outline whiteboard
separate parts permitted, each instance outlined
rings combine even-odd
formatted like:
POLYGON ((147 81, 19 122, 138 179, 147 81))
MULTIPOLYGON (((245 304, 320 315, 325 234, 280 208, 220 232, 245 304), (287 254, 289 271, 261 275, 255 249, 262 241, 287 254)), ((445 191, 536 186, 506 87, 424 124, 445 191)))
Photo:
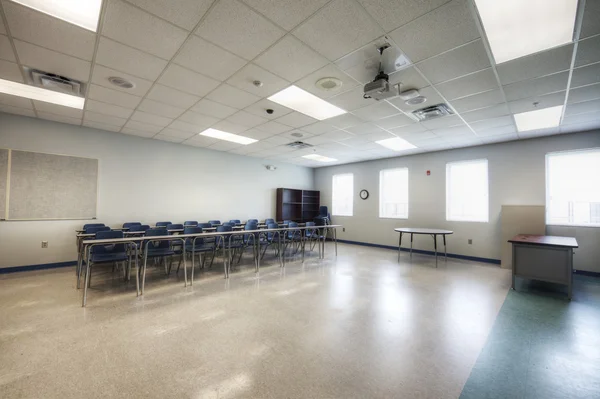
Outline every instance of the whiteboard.
POLYGON ((86 158, 22 151, 10 150, 10 162, 8 208, 7 220, 37 220, 60 219, 91 219, 96 217, 97 203, 98 171, 98 160, 86 158))
POLYGON ((8 173, 9 153, 9 149, 0 149, 0 219, 6 219, 7 190, 8 180, 8 173))

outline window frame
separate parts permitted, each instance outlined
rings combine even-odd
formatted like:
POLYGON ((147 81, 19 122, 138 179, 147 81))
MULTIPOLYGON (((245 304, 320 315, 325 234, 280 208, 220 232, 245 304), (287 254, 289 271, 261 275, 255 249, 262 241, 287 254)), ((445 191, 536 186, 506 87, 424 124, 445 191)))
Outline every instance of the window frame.
POLYGON ((410 191, 409 184, 410 172, 408 167, 401 167, 395 168, 383 169, 379 171, 379 218, 382 219, 408 220, 410 213, 410 196, 409 198, 410 191), (407 179, 406 184, 407 199, 406 206, 407 207, 406 216, 382 216, 382 204, 383 200, 382 189, 383 188, 382 181, 382 173, 389 171, 396 171, 398 170, 406 170, 407 179))
POLYGON ((485 223, 489 223, 490 215, 490 192, 489 169, 489 160, 486 158, 476 158, 478 159, 473 159, 458 161, 446 162, 446 221, 455 222, 485 223), (451 218, 450 216, 450 200, 449 196, 450 190, 449 191, 450 181, 449 176, 450 170, 449 166, 459 164, 479 163, 480 162, 485 162, 486 168, 486 186, 487 192, 486 211, 485 220, 475 220, 471 219, 451 218))
POLYGON ((354 213, 354 177, 354 173, 341 173, 332 175, 332 206, 331 215, 333 216, 352 217, 354 213), (337 176, 351 176, 352 180, 352 184, 350 208, 350 214, 339 214, 335 213, 336 210, 335 205, 335 191, 334 186, 335 186, 334 182, 337 176))
POLYGON ((551 156, 556 155, 563 155, 579 153, 592 152, 600 152, 600 147, 593 147, 591 148, 578 149, 570 150, 556 151, 550 152, 545 154, 545 217, 544 221, 546 226, 573 227, 585 227, 596 228, 600 227, 600 223, 591 223, 587 224, 575 223, 565 223, 553 222, 549 221, 549 206, 550 202, 549 193, 549 160, 551 156))

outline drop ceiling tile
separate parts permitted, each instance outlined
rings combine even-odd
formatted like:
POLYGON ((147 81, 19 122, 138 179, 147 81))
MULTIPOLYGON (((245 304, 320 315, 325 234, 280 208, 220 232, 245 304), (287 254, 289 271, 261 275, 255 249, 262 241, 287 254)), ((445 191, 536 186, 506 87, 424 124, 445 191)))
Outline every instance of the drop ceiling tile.
POLYGON ((424 130, 420 132, 407 133, 401 132, 403 133, 397 133, 396 136, 403 138, 410 142, 410 143, 415 144, 415 142, 421 142, 423 141, 437 138, 437 136, 433 133, 432 132, 427 130, 424 130))
POLYGON ((486 130, 499 127, 509 126, 514 126, 514 120, 512 115, 503 116, 494 118, 486 119, 471 123, 470 122, 470 126, 474 129, 476 133, 486 130))
POLYGON ((157 82, 164 85, 184 92, 202 97, 219 86, 220 82, 211 78, 205 76, 189 70, 175 64, 171 64, 167 68, 157 82))
POLYGON ((352 111, 356 109, 364 107, 374 102, 373 100, 365 99, 363 97, 363 86, 359 86, 354 89, 348 91, 337 95, 328 99, 327 101, 347 111, 352 111))
POLYGON ((131 128, 129 127, 124 127, 121 129, 121 133, 132 136, 135 136, 145 138, 152 138, 156 133, 147 130, 131 128))
POLYGON ((257 126, 256 129, 259 130, 269 133, 275 134, 279 134, 292 129, 292 128, 286 125, 284 125, 275 121, 270 121, 262 125, 257 126))
POLYGON ((515 125, 511 123, 511 125, 495 127, 490 129, 478 130, 476 131, 477 135, 481 137, 488 137, 497 135, 516 134, 517 130, 515 125))
POLYGON ((344 140, 344 144, 350 146, 354 148, 359 148, 366 149, 364 148, 368 143, 372 142, 367 138, 365 134, 364 136, 358 136, 354 137, 344 140))
POLYGON ((187 109, 193 105, 200 100, 200 97, 191 95, 156 83, 150 91, 147 96, 147 98, 167 104, 187 109))
POLYGON ((573 88, 600 82, 600 63, 597 63, 587 66, 573 69, 571 84, 571 88, 573 88))
POLYGON ((435 84, 469 74, 490 67, 490 62, 481 39, 468 44, 421 62, 417 66, 421 71, 431 82, 435 84))
POLYGON ((242 110, 234 114, 227 118, 227 121, 236 124, 250 128, 266 123, 268 119, 246 112, 242 110))
POLYGON ((481 137, 482 142, 486 144, 490 144, 503 142, 514 141, 519 139, 518 135, 515 133, 510 133, 508 134, 504 134, 489 136, 485 136, 481 137))
POLYGON ((174 62, 187 68, 220 81, 224 81, 245 65, 247 61, 196 36, 192 36, 184 45, 173 61, 174 62))
POLYGON ((209 137, 197 135, 183 142, 183 144, 198 147, 207 147, 213 144, 218 141, 217 139, 209 137))
POLYGON ((165 21, 120 0, 108 0, 102 31, 102 35, 120 42, 127 45, 167 60, 171 59, 188 36, 188 32, 165 21))
MULTIPOLYGON (((173 119, 160 116, 149 113, 143 112, 138 110, 133 113, 130 119, 134 121, 140 122, 145 124, 149 124, 157 126, 164 127, 170 124, 173 120, 173 119)), ((127 126, 132 128, 132 126, 127 126)))
POLYGON ((212 150, 221 151, 228 151, 242 146, 241 144, 225 141, 217 141, 217 142, 209 146, 208 148, 212 150))
POLYGON ((321 98, 326 99, 335 95, 352 89, 358 86, 360 84, 333 64, 329 64, 324 67, 306 76, 295 83, 295 85, 321 98), (316 81, 326 77, 331 77, 340 80, 342 86, 335 90, 328 91, 316 85, 316 81))
POLYGON ((314 145, 318 145, 328 143, 330 143, 335 140, 330 138, 323 135, 318 135, 320 136, 314 136, 307 139, 303 141, 314 146, 314 145))
POLYGON ((408 114, 416 110, 429 106, 441 103, 444 103, 444 99, 430 86, 423 89, 419 90, 420 95, 425 96, 427 100, 425 103, 416 105, 408 105, 399 97, 390 100, 388 101, 404 112, 408 114))
POLYGON ((562 125, 577 124, 585 123, 590 122, 600 121, 600 110, 596 112, 591 112, 566 116, 563 118, 562 125))
POLYGON ((573 49, 573 45, 570 44, 516 59, 497 65, 497 70, 502 84, 505 85, 512 83, 535 78, 567 70, 569 69, 571 61, 573 49))
POLYGON ((209 116, 190 111, 188 111, 181 115, 178 120, 189 123, 195 126, 197 131, 205 129, 212 125, 213 125, 219 121, 219 119, 209 116))
POLYGON ((259 97, 234 87, 226 84, 223 84, 210 93, 207 97, 209 99, 235 108, 242 109, 256 102, 260 99, 259 97))
POLYGON ((356 136, 348 132, 341 130, 337 130, 329 132, 328 132, 322 135, 321 136, 328 139, 336 141, 342 141, 356 136))
POLYGON ((73 108, 45 102, 37 101, 33 101, 34 106, 37 111, 46 113, 51 114, 63 116, 75 119, 81 119, 83 115, 83 110, 73 108))
POLYGON ((366 121, 373 121, 389 117, 401 113, 398 109, 390 104, 384 101, 379 101, 367 106, 353 111, 352 113, 362 119, 366 121))
POLYGON ((27 109, 33 109, 32 101, 28 99, 21 97, 0 93, 0 105, 2 105, 20 108, 27 109))
POLYGON ((3 2, 4 9, 12 37, 62 53, 89 61, 91 62, 94 50, 96 35, 92 32, 48 15, 13 2, 3 2))
POLYGON ((184 141, 184 139, 175 137, 168 136, 161 134, 159 134, 153 137, 153 139, 169 142, 176 143, 180 143, 184 141))
POLYGON ((139 105, 138 110, 164 117, 173 119, 178 117, 185 112, 185 109, 168 105, 149 99, 144 99, 139 105))
POLYGON ((164 128, 160 133, 160 135, 166 136, 183 140, 188 139, 197 135, 199 133, 186 131, 176 130, 178 129, 164 128))
POLYGON ((237 112, 237 109, 206 99, 201 99, 197 104, 193 106, 190 110, 209 116, 221 119, 225 118, 237 112))
POLYGON ((7 36, 3 35, 0 35, 0 59, 13 62, 17 62, 11 45, 9 40, 7 36))
POLYGON ((514 114, 525 112, 533 111, 539 109, 562 105, 564 104, 566 92, 562 90, 562 92, 555 93, 539 96, 508 102, 509 110, 514 114))
POLYGON ((212 128, 226 132, 236 134, 243 134, 247 129, 248 131, 248 127, 233 123, 226 120, 223 120, 213 125, 212 128))
POLYGON ((195 34, 249 60, 255 57, 282 37, 285 32, 260 15, 253 11, 245 5, 235 0, 220 0, 210 11, 197 30, 195 34))
POLYGON ((329 1, 327 0, 242 0, 247 4, 280 26, 289 31, 329 1))
POLYGON ((406 53, 413 62, 418 62, 467 43, 480 37, 467 0, 454 0, 422 16, 391 32, 390 36, 406 53))
POLYGON ((577 115, 578 114, 590 112, 597 112, 600 108, 600 100, 594 100, 573 104, 568 104, 565 112, 565 116, 577 115))
POLYGON ((98 85, 92 84, 89 86, 88 97, 89 99, 96 100, 126 108, 133 109, 137 107, 141 100, 141 97, 140 97, 104 87, 98 85))
POLYGON ((303 142, 307 139, 314 136, 313 134, 308 133, 301 131, 297 129, 294 129, 294 130, 280 134, 279 136, 287 139, 291 141, 303 141, 303 142), (301 135, 299 136, 294 136, 296 135, 301 135))
POLYGON ((568 104, 600 99, 600 83, 582 87, 570 90, 568 100, 568 104))
POLYGON ((190 123, 180 120, 182 119, 178 119, 174 121, 168 126, 168 129, 173 130, 178 130, 184 132, 188 132, 193 134, 197 134, 204 130, 204 127, 200 127, 192 123, 190 123))
POLYGON ((600 61, 600 35, 592 37, 579 41, 575 64, 576 67, 587 65, 593 63, 600 61))
POLYGON ((575 124, 572 124, 560 126, 560 133, 570 133, 581 132, 591 130, 596 130, 600 128, 600 121, 594 121, 592 122, 587 122, 575 124))
POLYGON ((4 19, 0 18, 0 34, 7 34, 6 29, 4 25, 3 20, 4 19))
POLYGON ((92 82, 103 87, 125 93, 141 97, 146 95, 152 86, 152 82, 138 77, 127 74, 105 67, 101 65, 95 64, 92 76, 92 82), (130 81, 136 86, 130 89, 121 88, 112 84, 107 80, 111 77, 120 77, 130 81))
POLYGON ((527 131, 518 133, 519 138, 524 139, 553 135, 561 133, 560 132, 560 128, 558 127, 553 127, 555 128, 551 128, 535 130, 527 131))
POLYGON ((317 122, 317 120, 301 113, 293 111, 293 112, 276 119, 277 122, 294 128, 299 128, 317 122))
POLYGON ((313 124, 305 126, 300 129, 301 130, 305 132, 310 133, 314 135, 319 135, 336 129, 329 124, 324 122, 318 122, 313 124))
POLYGON ((507 101, 512 101, 533 96, 548 94, 554 92, 566 90, 568 81, 569 72, 567 71, 538 78, 518 82, 503 86, 507 101))
MULTIPOLYGON (((148 133, 153 133, 155 134, 161 131, 164 127, 153 124, 140 121, 133 120, 129 120, 124 126, 123 131, 126 129, 136 130, 136 131, 148 133)), ((142 116, 140 119, 144 119, 142 116)))
MULTIPOLYGON (((264 141, 271 143, 278 145, 277 146, 290 143, 291 141, 287 138, 280 136, 276 135, 278 136, 273 136, 265 139, 264 141)), ((270 153, 273 154, 273 152, 270 153)))
POLYGON ((600 34, 600 21, 597 16, 600 15, 600 1, 596 0, 587 0, 585 4, 585 8, 582 20, 582 25, 581 29, 580 38, 585 38, 596 34, 600 34))
POLYGON ((327 64, 327 60, 304 44, 299 40, 291 35, 287 35, 280 41, 257 58, 254 62, 265 69, 293 82, 311 73, 327 64))
POLYGON ((101 36, 96 56, 96 63, 111 68, 152 81, 156 80, 167 64, 167 61, 133 48, 124 45, 101 36))
POLYGON ((337 128, 342 129, 358 125, 363 123, 364 121, 353 114, 347 113, 325 120, 324 123, 326 123, 337 128))
POLYGON ((389 75, 389 80, 390 84, 401 84, 400 90, 403 91, 411 89, 421 89, 429 86, 429 84, 422 75, 418 72, 416 68, 412 67, 408 67, 408 68, 395 72, 389 75))
POLYGON ((91 111, 106 115, 115 116, 123 118, 129 118, 134 110, 130 109, 121 107, 90 99, 88 99, 85 104, 85 109, 91 111))
POLYGON ((260 130, 256 129, 250 129, 242 133, 244 136, 252 138, 258 140, 263 140, 269 137, 271 137, 275 135, 276 134, 264 132, 260 130))
POLYGON ((37 114, 38 118, 63 123, 77 125, 81 125, 82 120, 80 119, 82 118, 73 118, 66 116, 49 113, 43 112, 38 111, 37 114))
POLYGON ((96 129, 115 132, 119 132, 121 130, 121 126, 114 126, 112 125, 94 121, 84 120, 82 125, 88 127, 96 129))
POLYGON ((489 68, 455 79, 434 85, 441 94, 449 100, 464 97, 498 88, 498 83, 492 68, 489 68))
POLYGON ((499 89, 495 90, 492 90, 459 99, 453 100, 450 105, 459 113, 466 112, 499 104, 505 102, 504 97, 499 89))
POLYGON ((494 118, 502 116, 509 115, 510 111, 506 104, 501 104, 494 106, 485 108, 464 113, 460 114, 467 123, 469 123, 494 118))
POLYGON ((266 99, 263 99, 243 109, 247 112, 257 116, 263 117, 270 120, 273 120, 289 113, 293 111, 288 108, 275 103, 270 101, 266 99), (265 110, 270 109, 274 111, 272 114, 268 114, 265 110))
POLYGON ((303 23, 294 31, 294 35, 324 56, 333 61, 355 50, 372 41, 385 33, 372 19, 361 6, 352 0, 334 0, 328 4, 303 23))
POLYGON ((345 130, 352 133, 356 135, 361 135, 379 133, 383 132, 384 130, 378 126, 377 126, 372 123, 364 123, 359 125, 358 125, 344 129, 345 130))
POLYGON ((394 128, 389 129, 389 131, 396 135, 403 137, 404 135, 419 134, 420 134, 427 131, 426 127, 420 123, 415 123, 410 125, 394 128))
POLYGON ((238 154, 243 155, 257 152, 267 150, 276 146, 275 144, 264 141, 260 141, 251 144, 245 145, 241 145, 241 146, 229 151, 229 152, 238 154))
POLYGON ((22 83, 23 81, 22 75, 19 66, 15 63, 7 61, 0 60, 0 78, 3 79, 22 83))
POLYGON ((109 116, 89 111, 84 112, 84 121, 101 123, 114 126, 121 127, 127 122, 127 119, 111 116, 109 116))
POLYGON ((227 82, 230 85, 261 97, 266 97, 276 93, 290 85, 290 83, 283 79, 267 71, 252 63, 248 63, 247 65, 232 76, 227 82), (259 81, 263 84, 257 87, 254 83, 255 81, 259 81))
POLYGON ((459 125, 463 125, 462 120, 456 115, 447 115, 449 116, 440 117, 425 121, 421 122, 422 125, 428 129, 435 129, 446 128, 455 126, 459 125))
POLYGON ((358 0, 365 8, 383 28, 387 32, 406 24, 448 2, 448 0, 431 0, 425 1, 403 0, 358 0))
POLYGON ((399 114, 397 115, 374 121, 374 123, 381 127, 385 129, 389 129, 409 125, 415 123, 415 121, 409 117, 403 114, 399 114))
POLYGON ((134 4, 139 7, 189 31, 192 30, 206 12, 214 0, 171 0, 167 2, 160 0, 128 0, 128 2, 134 4))
POLYGON ((88 81, 90 72, 90 62, 59 53, 37 46, 17 40, 14 41, 21 64, 32 68, 82 81, 88 81))

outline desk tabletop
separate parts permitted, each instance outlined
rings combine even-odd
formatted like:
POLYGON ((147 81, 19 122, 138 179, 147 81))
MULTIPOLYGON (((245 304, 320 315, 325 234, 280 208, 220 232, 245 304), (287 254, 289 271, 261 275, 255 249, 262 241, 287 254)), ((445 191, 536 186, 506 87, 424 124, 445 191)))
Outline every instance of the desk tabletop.
POLYGON ((520 243, 543 246, 557 247, 578 248, 578 244, 575 238, 573 237, 551 236, 537 235, 519 234, 507 242, 514 243, 520 243))
POLYGON ((444 235, 448 235, 453 234, 453 231, 440 229, 420 228, 411 228, 407 227, 405 228, 395 228, 394 230, 397 232, 415 234, 425 234, 444 235))

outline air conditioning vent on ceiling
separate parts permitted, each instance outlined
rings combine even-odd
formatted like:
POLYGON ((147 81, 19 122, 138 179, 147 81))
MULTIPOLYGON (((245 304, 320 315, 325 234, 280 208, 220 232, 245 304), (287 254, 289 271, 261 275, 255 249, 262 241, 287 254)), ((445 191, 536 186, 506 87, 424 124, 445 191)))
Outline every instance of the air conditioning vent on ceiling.
POLYGON ((84 92, 84 85, 80 82, 59 75, 31 69, 26 71, 30 79, 29 83, 34 86, 58 92, 82 97, 84 92))
POLYGON ((295 149, 301 149, 313 147, 314 146, 300 141, 297 141, 287 144, 288 147, 291 147, 295 149))
POLYGON ((445 104, 439 104, 420 109, 412 112, 418 121, 424 121, 453 114, 454 112, 445 104))

